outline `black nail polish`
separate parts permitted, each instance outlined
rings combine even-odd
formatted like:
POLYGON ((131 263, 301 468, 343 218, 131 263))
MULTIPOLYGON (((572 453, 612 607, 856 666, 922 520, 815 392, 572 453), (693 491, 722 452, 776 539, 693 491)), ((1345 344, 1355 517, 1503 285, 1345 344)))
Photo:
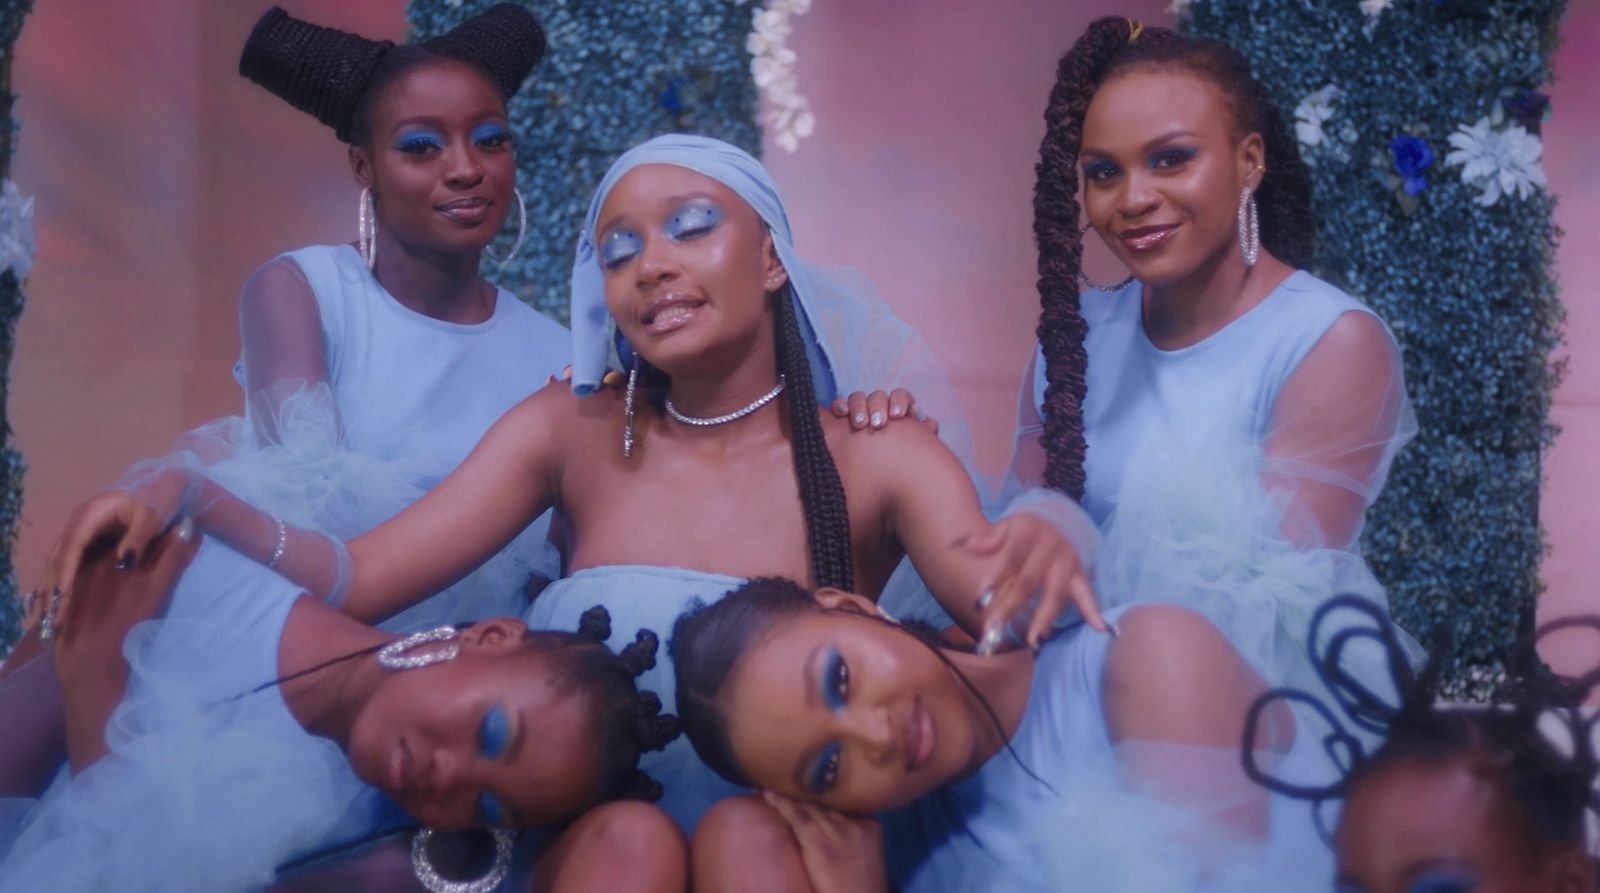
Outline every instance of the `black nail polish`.
POLYGON ((126 550, 121 555, 115 566, 117 570, 124 571, 130 570, 134 564, 136 556, 133 550, 126 550))

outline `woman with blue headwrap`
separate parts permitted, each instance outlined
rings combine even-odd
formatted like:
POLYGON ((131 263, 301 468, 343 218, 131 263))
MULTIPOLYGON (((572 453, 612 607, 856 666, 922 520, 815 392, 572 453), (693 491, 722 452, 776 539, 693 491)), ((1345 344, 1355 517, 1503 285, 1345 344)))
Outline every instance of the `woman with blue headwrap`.
MULTIPOLYGON (((849 423, 818 412, 818 399, 865 386, 921 388, 916 381, 869 378, 874 367, 918 368, 907 353, 924 348, 837 279, 798 260, 776 186, 754 157, 715 139, 673 135, 650 141, 618 159, 594 197, 578 249, 573 286, 574 370, 572 390, 548 388, 519 404, 497 423, 458 470, 408 510, 345 546, 292 527, 279 538, 271 521, 203 480, 183 497, 184 509, 206 531, 262 562, 277 555, 279 572, 316 593, 331 595, 358 618, 387 616, 470 571, 539 513, 554 506, 566 519, 569 577, 542 593, 529 614, 534 626, 558 626, 599 602, 610 608, 615 639, 631 639, 639 628, 665 629, 694 600, 715 600, 748 577, 778 575, 878 596, 907 554, 942 606, 968 632, 993 649, 1011 618, 1034 606, 1024 637, 1036 643, 1069 602, 1102 627, 1073 544, 1035 509, 990 524, 962 462, 922 425, 895 425, 850 437, 849 423), (607 368, 626 372, 627 389, 599 388, 607 368)), ((731 791, 681 741, 641 765, 664 785, 663 807, 688 828, 713 801, 731 791)), ((664 661, 640 683, 667 696, 674 687, 664 661)))

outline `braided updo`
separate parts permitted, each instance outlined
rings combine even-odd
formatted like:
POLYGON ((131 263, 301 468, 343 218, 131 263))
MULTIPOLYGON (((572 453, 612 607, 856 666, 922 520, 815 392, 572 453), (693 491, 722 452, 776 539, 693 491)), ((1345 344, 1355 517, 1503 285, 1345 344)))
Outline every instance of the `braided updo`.
POLYGON ((1037 335, 1047 365, 1043 418, 1046 450, 1045 483, 1081 500, 1084 490, 1087 446, 1081 417, 1085 394, 1087 324, 1080 313, 1078 277, 1082 260, 1082 238, 1079 233, 1078 164, 1085 113, 1099 86, 1118 73, 1144 66, 1181 69, 1212 82, 1228 100, 1237 134, 1260 133, 1265 145, 1267 170, 1256 193, 1262 242, 1271 253, 1292 266, 1305 267, 1313 261, 1315 226, 1310 214, 1311 181, 1291 129, 1250 72, 1248 61, 1236 50, 1217 40, 1182 35, 1167 29, 1139 26, 1124 17, 1106 17, 1094 21, 1061 60, 1045 114, 1046 130, 1040 149, 1034 203, 1034 233, 1038 248, 1038 287, 1042 303, 1037 335))
POLYGON ((542 57, 547 46, 544 31, 532 13, 514 3, 500 3, 467 20, 450 31, 416 44, 403 47, 297 19, 275 6, 257 22, 246 41, 239 63, 239 73, 332 128, 341 141, 359 145, 370 144, 370 110, 385 88, 419 65, 442 59, 466 63, 480 71, 508 101, 542 57))
POLYGON ((582 692, 593 699, 591 711, 597 725, 601 771, 601 798, 656 800, 661 796, 661 785, 636 768, 640 754, 662 749, 679 734, 676 716, 662 713, 662 703, 655 693, 636 689, 635 679, 655 665, 658 640, 655 632, 639 630, 634 641, 615 654, 604 644, 611 634, 610 618, 604 607, 596 606, 582 614, 577 633, 530 633, 535 637, 553 636, 572 641, 556 664, 558 690, 564 693, 582 692))

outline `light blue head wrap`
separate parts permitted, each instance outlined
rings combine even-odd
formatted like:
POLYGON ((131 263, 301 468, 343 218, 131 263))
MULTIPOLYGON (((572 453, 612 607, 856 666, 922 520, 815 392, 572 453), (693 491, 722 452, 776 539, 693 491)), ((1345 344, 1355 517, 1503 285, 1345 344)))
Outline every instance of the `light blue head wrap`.
POLYGON ((573 391, 584 396, 598 388, 607 368, 619 366, 614 344, 615 326, 605 304, 603 272, 597 256, 596 242, 599 211, 612 188, 626 173, 641 165, 668 164, 686 168, 722 183, 742 198, 769 227, 776 251, 787 273, 796 304, 819 404, 830 402, 839 391, 833 359, 826 345, 816 336, 818 278, 822 272, 800 261, 795 252, 789 221, 775 183, 761 163, 745 151, 723 141, 696 135, 667 133, 625 152, 609 169, 592 198, 578 242, 572 276, 570 319, 573 339, 573 391))

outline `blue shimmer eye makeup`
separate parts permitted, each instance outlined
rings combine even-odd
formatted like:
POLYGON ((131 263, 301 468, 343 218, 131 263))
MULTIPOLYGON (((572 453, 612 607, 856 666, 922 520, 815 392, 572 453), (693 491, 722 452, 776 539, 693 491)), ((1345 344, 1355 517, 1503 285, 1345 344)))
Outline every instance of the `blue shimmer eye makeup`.
POLYGON ((1480 882, 1476 874, 1463 866, 1430 868, 1414 880, 1406 893, 1470 893, 1478 888, 1480 882))
POLYGON ((493 147, 505 145, 511 141, 511 134, 505 126, 498 122, 490 121, 477 125, 470 134, 471 141, 475 144, 493 147))
POLYGON ((840 761, 841 747, 836 741, 824 747, 813 766, 807 780, 807 786, 812 794, 819 795, 828 790, 837 780, 840 761))
POLYGON ((509 717, 503 706, 497 705, 488 710, 481 722, 478 734, 478 744, 481 755, 487 759, 493 760, 503 755, 510 740, 511 729, 509 717))
POLYGON ((504 826, 506 822, 506 813, 500 802, 494 795, 485 792, 478 794, 477 805, 478 818, 483 824, 494 827, 504 826))
POLYGON ((442 149, 444 145, 443 137, 434 131, 424 130, 411 130, 403 133, 395 140, 394 149, 411 154, 419 154, 426 151, 442 149))
POLYGON ((628 262, 642 250, 642 239, 637 232, 624 228, 619 228, 606 233, 601 239, 598 254, 602 266, 607 269, 614 269, 628 262))
POLYGON ((848 696, 849 678, 849 668, 837 650, 832 648, 824 665, 821 683, 823 700, 830 711, 837 711, 843 707, 848 696))
POLYGON ((724 219, 725 213, 721 206, 710 198, 698 198, 687 202, 675 209, 665 222, 665 230, 668 236, 676 240, 692 239, 710 232, 724 219))

